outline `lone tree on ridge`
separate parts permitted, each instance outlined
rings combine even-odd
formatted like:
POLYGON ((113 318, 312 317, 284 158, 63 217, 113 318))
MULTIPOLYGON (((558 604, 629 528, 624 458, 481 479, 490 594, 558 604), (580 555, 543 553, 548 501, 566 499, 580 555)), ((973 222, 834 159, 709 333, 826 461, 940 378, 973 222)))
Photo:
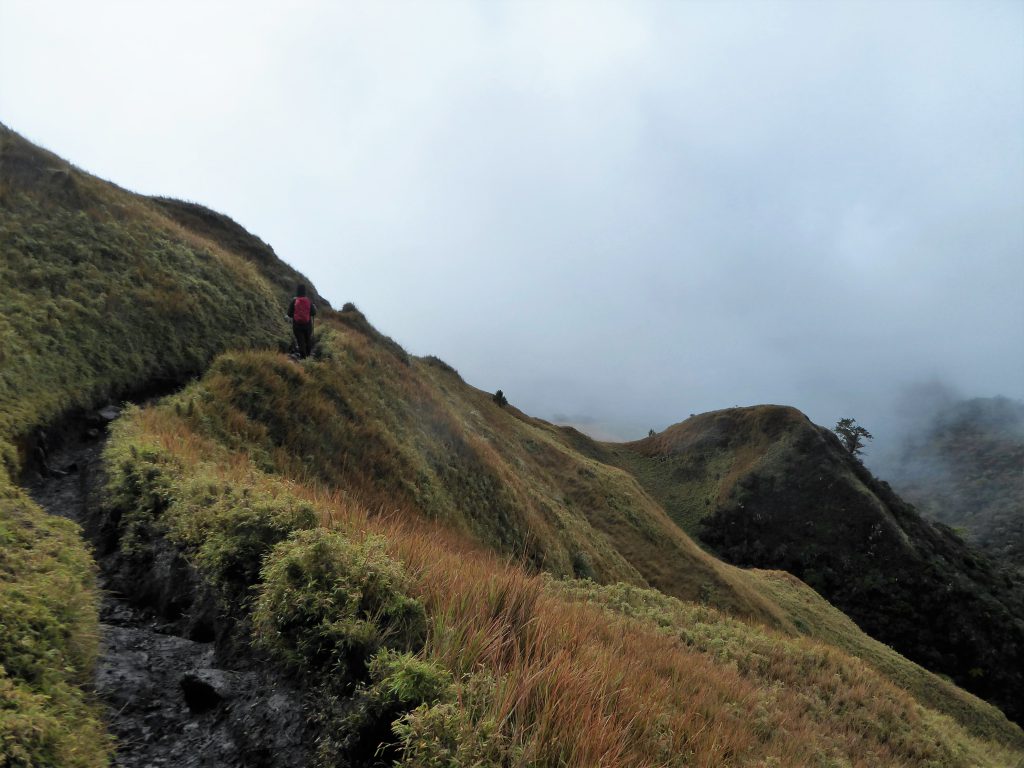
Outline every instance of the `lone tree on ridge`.
POLYGON ((864 446, 864 440, 869 440, 874 438, 864 427, 857 424, 855 419, 851 418, 842 418, 837 423, 833 430, 839 437, 844 446, 850 454, 856 456, 860 455, 864 446))

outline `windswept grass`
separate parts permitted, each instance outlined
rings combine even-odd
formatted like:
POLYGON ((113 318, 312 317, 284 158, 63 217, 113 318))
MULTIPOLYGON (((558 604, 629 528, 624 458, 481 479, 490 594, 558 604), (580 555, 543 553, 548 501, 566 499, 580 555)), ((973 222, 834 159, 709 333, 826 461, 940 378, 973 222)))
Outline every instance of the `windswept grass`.
MULTIPOLYGON (((799 582, 786 583, 792 595, 780 596, 780 582, 768 575, 734 569, 697 550, 628 475, 599 461, 602 446, 591 459, 565 442, 563 431, 492 403, 489 395, 468 387, 450 368, 397 356, 363 333, 361 315, 357 325, 331 325, 323 331, 321 362, 299 367, 278 356, 255 352, 233 353, 219 359, 206 378, 174 400, 173 407, 190 429, 251 459, 255 465, 305 487, 343 494, 348 501, 410 517, 435 519, 501 552, 558 576, 587 576, 604 583, 622 582, 655 587, 668 594, 828 642, 864 659, 921 700, 954 717, 977 734, 1016 737, 1001 713, 910 663, 883 644, 871 641, 841 614, 799 582), (527 539, 509 538, 509 531, 526 531, 527 539)), ((783 432, 789 421, 765 426, 783 432)), ((763 450, 775 450, 766 437, 763 450)))
POLYGON ((184 553, 263 648, 296 672, 312 690, 321 764, 345 764, 374 755, 410 767, 571 766, 1018 766, 1024 747, 1022 734, 983 704, 865 642, 798 583, 726 566, 693 545, 630 473, 611 465, 604 450, 493 401, 436 360, 412 358, 351 307, 322 323, 318 359, 299 365, 264 350, 285 334, 280 302, 293 274, 261 243, 227 220, 196 205, 142 199, 88 176, 0 127, 0 298, 6 305, 0 328, 0 753, 8 765, 101 766, 111 746, 83 690, 95 653, 96 615, 91 564, 73 524, 48 518, 11 483, 37 426, 161 378, 173 380, 199 370, 225 348, 203 379, 152 408, 127 410, 107 447, 108 503, 118 513, 122 559, 144 565, 168 541, 184 553), (19 387, 23 370, 33 371, 33 388, 19 387))
POLYGON ((0 132, 0 268, 0 302, 5 308, 0 320, 0 434, 13 441, 75 408, 85 408, 161 379, 171 381, 201 371, 216 353, 233 346, 271 346, 286 335, 281 302, 253 265, 191 234, 146 201, 73 170, 68 170, 70 182, 81 199, 78 206, 54 205, 42 189, 7 174, 10 153, 32 153, 16 135, 0 132))
POLYGON ((368 508, 384 507, 440 521, 492 547, 556 575, 590 577, 602 582, 622 581, 651 586, 683 598, 706 601, 736 613, 787 627, 787 619, 747 575, 708 556, 674 525, 628 473, 572 450, 545 424, 528 419, 511 408, 498 408, 487 394, 466 385, 455 373, 425 361, 406 359, 363 332, 358 313, 344 312, 321 330, 321 361, 301 368, 279 356, 255 352, 233 353, 220 357, 200 384, 183 392, 175 405, 197 431, 248 455, 257 466, 303 484, 343 489, 368 508))

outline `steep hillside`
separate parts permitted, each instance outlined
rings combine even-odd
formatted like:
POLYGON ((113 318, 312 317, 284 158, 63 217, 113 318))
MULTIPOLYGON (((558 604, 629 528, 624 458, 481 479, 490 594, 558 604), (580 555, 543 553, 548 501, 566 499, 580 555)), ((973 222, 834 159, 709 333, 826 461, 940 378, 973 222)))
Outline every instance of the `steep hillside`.
POLYGON ((962 530, 969 541, 993 557, 1024 571, 1024 404, 1005 398, 979 398, 950 403, 906 440, 898 457, 887 469, 893 488, 926 516, 962 530))
POLYGON ((289 333, 282 319, 285 295, 266 279, 294 274, 270 256, 255 262, 231 247, 234 230, 215 221, 196 232, 167 213, 168 201, 154 202, 86 174, 0 125, 0 492, 0 738, 11 765, 97 765, 109 747, 96 710, 82 693, 96 652, 97 624, 93 566, 74 524, 46 515, 14 484, 22 467, 45 461, 45 449, 59 441, 60 423, 71 413, 110 402, 134 392, 164 389, 203 370, 214 354, 231 347, 274 346, 289 333))
POLYGON ((608 457, 631 470, 677 522, 730 562, 741 565, 783 569, 801 578, 855 620, 869 634, 929 668, 950 675, 959 684, 998 704, 1014 719, 1024 718, 1024 598, 1020 585, 945 527, 930 524, 850 456, 830 431, 817 427, 796 410, 772 405, 702 414, 634 444, 606 447, 608 457))
POLYGON ((208 218, 197 231, 188 216, 169 216, 168 210, 200 210, 195 206, 152 200, 128 192, 80 171, 0 125, 0 251, 0 303, 4 307, 0 336, 0 437, 17 441, 24 457, 31 429, 69 411, 113 398, 159 379, 176 381, 202 370, 214 354, 226 348, 275 345, 288 334, 281 307, 289 295, 280 281, 297 275, 268 252, 253 260, 253 248, 231 249, 245 242, 228 219, 208 218))
POLYGON ((419 360, 378 342, 357 310, 339 313, 339 324, 327 332, 321 347, 322 364, 302 377, 287 360, 242 354, 222 357, 210 371, 204 388, 218 405, 214 410, 194 406, 205 427, 261 462, 299 480, 344 489, 367 506, 418 513, 466 533, 493 548, 560 576, 588 576, 603 582, 620 581, 653 586, 684 599, 703 599, 727 610, 778 625, 788 623, 742 571, 726 566, 697 548, 625 472, 569 450, 551 426, 495 404, 489 395, 465 384, 453 370, 435 360, 419 360), (281 450, 282 445, 296 446, 294 454, 281 450))
POLYGON ((283 298, 291 298, 297 283, 306 283, 309 297, 323 310, 331 308, 328 300, 318 293, 315 287, 307 278, 278 257, 271 246, 247 231, 229 217, 198 204, 169 198, 158 197, 151 199, 164 213, 190 231, 217 245, 224 251, 240 256, 258 268, 261 275, 267 279, 277 295, 283 298))

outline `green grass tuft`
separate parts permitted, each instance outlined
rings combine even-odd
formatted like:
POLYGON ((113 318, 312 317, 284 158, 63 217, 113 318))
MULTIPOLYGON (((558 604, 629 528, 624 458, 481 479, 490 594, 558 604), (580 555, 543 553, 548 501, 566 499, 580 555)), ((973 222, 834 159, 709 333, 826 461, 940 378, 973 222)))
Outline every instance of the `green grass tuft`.
POLYGON ((300 531, 274 548, 263 567, 262 583, 252 616, 257 642, 299 668, 349 678, 381 648, 414 650, 422 645, 426 627, 423 605, 406 594, 406 579, 401 566, 387 555, 383 541, 375 536, 353 543, 340 533, 325 529, 300 531))

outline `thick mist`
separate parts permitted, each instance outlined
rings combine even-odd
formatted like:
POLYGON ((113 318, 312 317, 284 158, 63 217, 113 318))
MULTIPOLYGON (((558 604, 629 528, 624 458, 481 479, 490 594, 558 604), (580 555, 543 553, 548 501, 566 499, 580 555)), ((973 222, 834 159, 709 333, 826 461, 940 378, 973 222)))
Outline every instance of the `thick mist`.
MULTIPOLYGON (((919 494, 927 497, 926 488, 942 489, 946 495, 955 495, 950 489, 978 471, 993 472, 997 467, 977 467, 970 463, 970 454, 979 450, 993 452, 1001 445, 1006 456, 1018 455, 1024 443, 1024 402, 1006 397, 970 397, 942 382, 935 380, 910 386, 898 393, 880 414, 881 429, 865 453, 865 463, 880 477, 893 483, 896 488, 911 487, 922 489, 919 494), (955 451, 943 450, 939 446, 951 440, 959 448, 955 451)), ((1024 464, 1017 467, 1018 477, 1024 475, 1024 464)), ((998 471, 1006 474, 1006 468, 1001 466, 998 471)))
POLYGON ((576 424, 599 437, 631 440, 705 410, 767 402, 795 405, 825 427, 851 415, 876 435, 866 460, 876 463, 903 428, 899 393, 922 382, 941 381, 962 397, 1024 394, 1024 4, 1010 2, 871 3, 729 2, 377 3, 359 6, 332 2, 179 4, 13 2, 0 6, 0 120, 74 162, 135 191, 193 199, 227 213, 268 242, 337 305, 352 300, 379 328, 416 354, 437 354, 482 389, 500 389, 530 414, 576 424))

